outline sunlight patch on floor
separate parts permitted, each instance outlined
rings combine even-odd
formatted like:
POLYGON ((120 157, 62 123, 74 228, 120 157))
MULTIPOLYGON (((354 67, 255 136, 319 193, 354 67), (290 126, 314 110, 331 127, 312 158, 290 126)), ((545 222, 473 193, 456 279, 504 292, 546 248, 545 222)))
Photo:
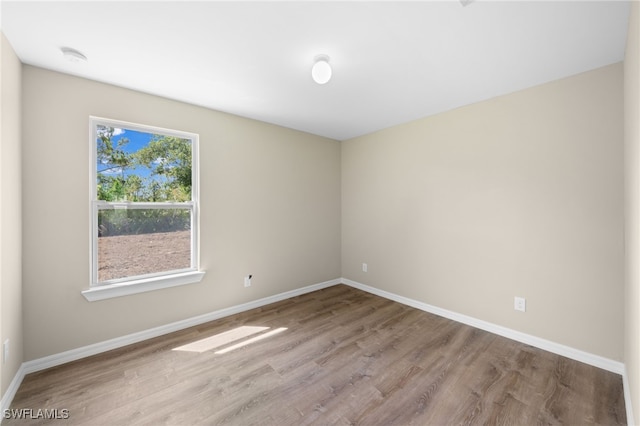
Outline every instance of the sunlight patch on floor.
POLYGON ((271 327, 251 326, 241 326, 231 330, 198 340, 188 344, 174 348, 173 351, 184 351, 201 353, 226 346, 226 345, 232 345, 216 351, 215 354, 223 354, 267 338, 287 330, 287 328, 282 327, 268 331, 271 327), (255 336, 248 339, 249 336, 255 336))
POLYGON ((278 328, 263 334, 257 336, 236 344, 220 350, 216 351, 215 354, 223 354, 242 347, 256 342, 272 336, 284 331, 288 329, 283 327, 282 328, 278 328))
POLYGON ((269 329, 269 327, 247 326, 242 326, 234 329, 181 346, 173 349, 173 350, 182 351, 196 352, 200 353, 224 346, 242 339, 269 329))

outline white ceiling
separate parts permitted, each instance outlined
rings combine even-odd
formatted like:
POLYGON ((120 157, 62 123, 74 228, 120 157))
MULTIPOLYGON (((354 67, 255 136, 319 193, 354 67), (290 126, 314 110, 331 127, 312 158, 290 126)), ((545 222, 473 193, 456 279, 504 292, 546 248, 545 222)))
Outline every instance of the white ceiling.
POLYGON ((3 1, 0 5, 2 30, 24 63, 105 82, 341 140, 624 60, 629 2, 607 1, 569 1, 495 2, 479 0, 464 7, 456 0, 437 2, 316 2, 310 1, 286 2, 173 2, 155 1, 129 2, 3 1), (309 74, 315 55, 328 54, 334 71, 332 80, 326 85, 316 85, 309 74), (75 48, 89 57, 87 63, 73 63, 64 59, 59 49, 64 46, 75 48))

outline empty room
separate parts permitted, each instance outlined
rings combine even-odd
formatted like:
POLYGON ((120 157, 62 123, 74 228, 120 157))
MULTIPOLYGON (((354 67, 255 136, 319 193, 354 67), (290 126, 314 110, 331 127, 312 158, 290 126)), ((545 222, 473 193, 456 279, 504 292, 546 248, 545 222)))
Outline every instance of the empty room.
POLYGON ((146 425, 320 425, 569 424, 632 425, 640 423, 640 12, 638 1, 230 1, 52 1, 0 1, 0 386, 3 424, 146 425))

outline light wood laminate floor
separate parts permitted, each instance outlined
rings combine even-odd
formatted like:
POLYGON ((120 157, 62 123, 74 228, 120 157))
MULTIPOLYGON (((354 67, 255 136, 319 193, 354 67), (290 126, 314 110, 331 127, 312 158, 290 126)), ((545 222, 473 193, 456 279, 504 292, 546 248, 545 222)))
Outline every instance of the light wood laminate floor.
POLYGON ((567 424, 572 425, 600 424, 613 425, 626 423, 621 376, 345 286, 339 285, 26 376, 12 403, 12 409, 47 409, 68 410, 69 419, 4 419, 3 425, 45 424, 84 425, 192 425, 199 424, 268 425, 345 424, 382 425, 500 424, 509 425, 567 424))

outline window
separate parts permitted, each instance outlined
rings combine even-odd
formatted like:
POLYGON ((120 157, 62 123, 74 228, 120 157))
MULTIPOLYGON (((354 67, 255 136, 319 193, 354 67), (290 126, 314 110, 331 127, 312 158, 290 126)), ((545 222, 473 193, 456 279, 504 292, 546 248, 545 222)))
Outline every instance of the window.
POLYGON ((87 299, 94 300, 200 281, 204 273, 198 271, 197 216, 198 175, 197 168, 198 136, 194 134, 91 117, 91 289, 83 292, 87 299))

